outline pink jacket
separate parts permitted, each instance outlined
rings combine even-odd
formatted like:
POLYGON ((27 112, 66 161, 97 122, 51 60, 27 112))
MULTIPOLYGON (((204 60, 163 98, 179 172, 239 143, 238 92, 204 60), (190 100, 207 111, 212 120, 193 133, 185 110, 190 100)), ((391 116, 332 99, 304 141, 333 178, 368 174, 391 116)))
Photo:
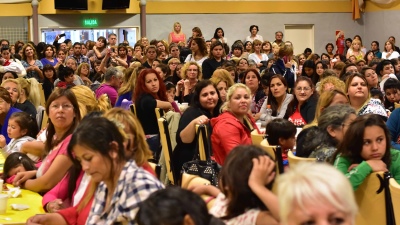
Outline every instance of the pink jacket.
MULTIPOLYGON (((230 151, 235 147, 239 145, 248 145, 252 144, 251 135, 251 130, 238 120, 231 112, 225 112, 215 118, 211 119, 211 125, 213 129, 212 133, 211 138, 212 147, 215 159, 218 164, 223 165, 225 159, 230 151)), ((248 118, 251 124, 254 128, 256 127, 255 123, 252 117, 248 115, 248 118)))

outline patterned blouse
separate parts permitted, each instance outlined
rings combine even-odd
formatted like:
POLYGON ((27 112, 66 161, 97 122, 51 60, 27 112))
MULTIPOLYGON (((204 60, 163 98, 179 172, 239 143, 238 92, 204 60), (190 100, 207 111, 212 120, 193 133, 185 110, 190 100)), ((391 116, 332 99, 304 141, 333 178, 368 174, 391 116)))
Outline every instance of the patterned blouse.
POLYGON ((105 183, 101 182, 97 189, 91 211, 86 224, 89 225, 112 225, 119 222, 125 224, 135 224, 134 219, 138 210, 138 204, 146 199, 151 193, 164 188, 160 181, 148 172, 137 166, 133 159, 126 162, 126 163, 119 176, 119 177, 116 189, 112 195, 112 198, 108 210, 105 212, 105 208, 108 189, 105 183))
POLYGON ((387 118, 387 113, 384 107, 379 99, 376 99, 372 98, 365 104, 364 104, 358 112, 358 116, 368 114, 376 114, 387 118))
MULTIPOLYGON (((31 71, 27 71, 26 79, 27 78, 37 78, 35 79, 39 82, 42 82, 40 77, 38 73, 36 71, 32 70, 31 71)), ((43 65, 41 61, 39 60, 35 60, 35 61, 34 65, 39 67, 39 69, 43 70, 43 65)), ((25 69, 26 69, 31 66, 27 61, 23 60, 21 62, 25 69)))

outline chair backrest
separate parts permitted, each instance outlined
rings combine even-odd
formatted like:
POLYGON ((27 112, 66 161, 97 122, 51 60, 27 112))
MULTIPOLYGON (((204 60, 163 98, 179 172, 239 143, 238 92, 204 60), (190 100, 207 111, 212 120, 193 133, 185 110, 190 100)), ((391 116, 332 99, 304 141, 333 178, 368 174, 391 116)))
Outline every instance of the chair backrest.
POLYGON ((379 172, 377 173, 372 173, 366 177, 364 181, 358 188, 355 192, 355 196, 359 209, 358 214, 356 218, 356 225, 367 225, 386 224, 385 194, 383 188, 381 191, 381 187, 383 187, 383 172, 379 172))
POLYGON ((47 126, 48 122, 49 119, 47 114, 46 111, 43 111, 43 117, 41 123, 41 129, 42 129, 47 126))
POLYGON ((391 194, 395 218, 398 224, 400 221, 400 186, 394 178, 391 178, 389 181, 389 186, 391 194))
POLYGON ((303 162, 315 162, 316 160, 316 158, 307 158, 299 157, 295 156, 293 152, 292 151, 288 151, 288 155, 289 167, 293 167, 297 165, 298 163, 303 162))
POLYGON ((156 118, 159 119, 164 116, 164 110, 160 108, 155 108, 155 110, 156 118))
POLYGON ((45 107, 45 103, 46 104, 44 92, 43 85, 44 84, 40 83, 39 82, 38 87, 40 95, 40 105, 44 107, 45 107))
POLYGON ((156 175, 159 180, 160 177, 161 169, 160 165, 152 162, 148 162, 151 168, 152 168, 156 175))
POLYGON ((131 112, 136 116, 137 116, 136 112, 136 108, 135 104, 131 104, 130 107, 131 112))
POLYGON ((251 133, 252 144, 255 145, 260 145, 263 140, 265 136, 265 134, 259 134, 257 130, 258 129, 254 129, 251 133))
MULTIPOLYGON (((199 135, 198 140, 195 140, 198 142, 199 148, 199 154, 200 160, 206 160, 206 146, 204 146, 203 136, 201 135, 199 135)), ((208 141, 209 141, 207 128, 205 126, 201 126, 197 124, 196 127, 196 135, 199 131, 200 128, 203 131, 201 132, 205 132, 207 140, 208 141)), ((211 152, 210 153, 211 155, 211 152)))
POLYGON ((273 158, 276 164, 276 174, 282 174, 284 171, 282 155, 282 150, 280 146, 275 146, 269 145, 267 140, 265 138, 261 143, 261 147, 273 158))
POLYGON ((167 119, 161 118, 157 120, 159 121, 158 122, 160 134, 160 138, 162 147, 162 151, 165 159, 167 171, 168 179, 172 182, 170 183, 175 184, 174 174, 173 172, 173 168, 171 165, 172 148, 171 143, 168 127, 168 124, 166 120, 167 119))

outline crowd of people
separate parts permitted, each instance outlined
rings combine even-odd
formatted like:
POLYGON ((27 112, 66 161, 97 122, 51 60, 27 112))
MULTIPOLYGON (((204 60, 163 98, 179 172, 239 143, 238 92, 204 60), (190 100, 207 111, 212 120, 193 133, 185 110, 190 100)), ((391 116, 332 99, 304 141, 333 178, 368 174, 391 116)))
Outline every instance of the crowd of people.
POLYGON ((17 42, 13 45, 7 40, 1 40, 0 77, 0 121, 1 127, 0 148, 5 159, 3 175, 4 182, 43 194, 43 207, 48 213, 31 217, 26 224, 139 224, 143 225, 164 224, 326 224, 354 224, 357 208, 353 193, 370 173, 388 170, 400 184, 400 125, 399 121, 400 87, 399 49, 395 44, 395 37, 389 37, 381 52, 378 41, 372 41, 370 49, 363 45, 361 37, 357 34, 353 39, 340 37, 345 47, 336 49, 332 43, 326 43, 326 52, 316 54, 308 47, 302 54, 294 55, 292 42, 284 40, 284 33, 278 30, 272 43, 256 33, 260 30, 256 24, 249 27, 250 35, 229 45, 222 28, 217 28, 213 37, 205 39, 199 27, 194 27, 189 38, 183 32, 178 21, 166 40, 150 40, 143 36, 137 43, 117 43, 117 35, 113 34, 83 43, 66 40, 60 43, 58 35, 52 45, 17 42), (170 161, 176 185, 180 183, 182 166, 193 159, 197 151, 196 125, 205 124, 208 128, 213 160, 222 166, 219 176, 219 187, 201 185, 190 191, 165 186, 169 182, 159 181, 148 160, 158 161, 162 152, 156 109, 176 116, 169 120, 174 149, 170 161), (283 161, 287 165, 287 154, 290 149, 299 157, 313 158, 320 163, 292 167, 275 182, 275 162, 266 152, 252 144, 251 133, 255 131, 260 134, 265 133, 269 145, 281 145, 283 161), (216 199, 209 212, 205 203, 198 195, 211 195, 216 199), (44 110, 49 119, 46 127, 41 127, 40 114, 44 110), (278 194, 272 191, 272 185, 278 185, 278 194), (41 107, 41 94, 46 104, 41 107))

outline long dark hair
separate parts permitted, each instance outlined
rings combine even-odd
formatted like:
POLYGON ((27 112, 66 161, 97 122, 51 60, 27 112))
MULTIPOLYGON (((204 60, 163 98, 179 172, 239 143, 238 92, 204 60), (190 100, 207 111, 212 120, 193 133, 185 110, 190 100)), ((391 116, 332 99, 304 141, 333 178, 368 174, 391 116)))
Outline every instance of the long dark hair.
POLYGON ((26 169, 24 170, 29 171, 35 170, 37 169, 34 162, 29 158, 26 154, 18 152, 13 152, 15 153, 11 153, 6 159, 4 163, 4 165, 2 179, 5 180, 9 178, 8 173, 9 173, 11 169, 18 167, 20 165, 21 165, 26 169))
MULTIPOLYGON (((271 91, 269 91, 267 101, 267 105, 271 105, 272 112, 272 116, 276 116, 277 114, 278 107, 278 103, 276 99, 273 95, 271 91)), ((268 82, 268 87, 270 88, 271 83, 273 79, 278 78, 287 89, 288 85, 286 80, 282 75, 278 74, 277 74, 272 76, 271 77, 268 82)))
POLYGON ((389 169, 391 165, 390 142, 390 133, 385 123, 382 118, 378 115, 374 114, 367 114, 358 117, 351 123, 342 142, 340 143, 337 151, 332 159, 334 160, 339 153, 343 157, 347 158, 350 162, 350 164, 359 164, 364 160, 361 155, 362 150, 363 148, 365 127, 377 126, 384 130, 386 140, 386 144, 385 153, 382 159, 389 169))
POLYGON ((308 77, 312 80, 312 81, 315 86, 318 81, 319 81, 319 77, 317 73, 316 72, 316 65, 313 60, 306 60, 303 65, 302 72, 302 76, 304 76, 308 77), (309 68, 313 69, 313 73, 310 77, 305 73, 305 68, 309 68))
POLYGON ((182 189, 179 187, 168 187, 168 188, 159 190, 153 193, 144 201, 139 204, 139 210, 137 213, 135 220, 139 225, 157 225, 161 224, 166 225, 171 225, 184 224, 184 218, 188 214, 196 225, 220 225, 225 224, 208 213, 206 203, 201 198, 201 197, 190 191, 182 189))
POLYGON ((203 113, 205 115, 210 118, 218 116, 220 113, 220 108, 223 103, 220 97, 220 95, 216 86, 216 85, 209 80, 202 80, 195 85, 193 95, 190 106, 191 107, 199 108, 203 113), (213 113, 211 116, 210 112, 202 107, 200 101, 200 94, 203 89, 210 85, 214 87, 217 93, 218 97, 218 101, 216 106, 213 111, 213 113))
POLYGON ((74 131, 78 124, 81 119, 81 116, 78 103, 76 98, 72 91, 68 89, 58 88, 57 88, 51 94, 46 102, 46 111, 47 115, 50 115, 50 106, 53 101, 59 98, 64 96, 65 97, 70 101, 73 106, 73 110, 75 114, 75 116, 72 122, 72 123, 68 129, 64 134, 62 137, 57 137, 57 139, 54 139, 55 132, 55 128, 51 120, 49 120, 49 124, 48 125, 45 146, 45 152, 46 154, 50 152, 55 146, 63 140, 74 131))
MULTIPOLYGON (((251 189, 248 184, 248 180, 253 167, 252 159, 266 155, 270 157, 268 154, 259 147, 252 145, 239 145, 232 150, 227 157, 220 173, 220 188, 221 190, 229 200, 226 210, 226 216, 222 217, 222 219, 230 219, 242 214, 247 210, 255 208, 262 210, 267 210, 267 207, 263 203, 251 189), (231 173, 235 170, 235 174, 231 173)), ((272 182, 265 187, 271 190, 273 182, 272 182)))

